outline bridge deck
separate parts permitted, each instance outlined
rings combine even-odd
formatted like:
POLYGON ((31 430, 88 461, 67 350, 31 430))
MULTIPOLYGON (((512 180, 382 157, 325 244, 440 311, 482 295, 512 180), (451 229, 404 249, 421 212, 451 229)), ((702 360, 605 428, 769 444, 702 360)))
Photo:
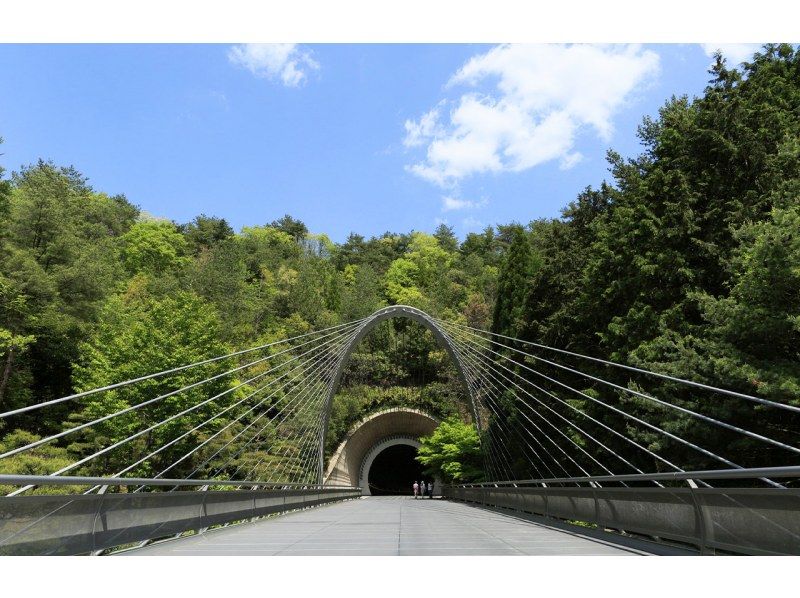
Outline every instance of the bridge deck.
POLYGON ((410 497, 371 497, 306 510, 260 521, 209 531, 204 534, 168 541, 121 553, 127 555, 620 555, 643 554, 640 551, 519 519, 511 516, 445 500, 414 499, 410 497))

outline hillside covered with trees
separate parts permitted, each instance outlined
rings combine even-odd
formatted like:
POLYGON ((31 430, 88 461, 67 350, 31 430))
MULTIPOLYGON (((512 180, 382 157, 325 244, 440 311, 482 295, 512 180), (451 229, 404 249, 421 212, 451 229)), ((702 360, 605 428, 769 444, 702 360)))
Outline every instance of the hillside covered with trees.
MULTIPOLYGON (((790 45, 772 45, 735 70, 718 58, 701 98, 674 97, 640 126, 641 154, 627 158, 609 150, 610 180, 583 190, 558 218, 490 227, 459 240, 445 224, 433 232, 387 233, 368 239, 354 232, 340 245, 288 215, 235 232, 223 218, 201 215, 186 224, 150 217, 123 196, 111 196, 92 188, 83 172, 44 161, 0 175, 0 412, 359 318, 389 304, 411 304, 441 319, 800 406, 800 51, 790 45)), ((420 326, 398 323, 380 327, 358 351, 334 405, 329 454, 353 423, 376 409, 402 404, 433 411, 438 417, 471 417, 446 355, 420 326)), ((582 382, 574 383, 688 438, 728 453, 732 442, 742 465, 786 462, 786 455, 708 428, 686 417, 582 382)), ((663 380, 648 390, 737 425, 754 420, 796 446, 800 441, 800 422, 776 411, 683 389, 663 380)), ((0 448, 10 448, 84 420, 105 407, 89 400, 0 422, 0 448)), ((610 418, 589 401, 570 397, 573 408, 626 429, 631 437, 688 468, 716 465, 644 429, 610 418)), ((46 446, 16 468, 36 474, 86 453, 91 437, 76 443, 46 446)), ((512 448, 516 476, 535 476, 521 447, 512 448)), ((500 420, 511 426, 525 426, 509 395, 500 420)), ((593 365, 591 370, 626 386, 642 382, 593 365)), ((592 451, 578 431, 565 425, 564 432, 592 451)), ((660 464, 640 456, 636 464, 648 472, 660 464)), ((600 435, 607 444, 618 447, 620 439, 600 435)), ((112 438, 122 430, 104 430, 112 438)))

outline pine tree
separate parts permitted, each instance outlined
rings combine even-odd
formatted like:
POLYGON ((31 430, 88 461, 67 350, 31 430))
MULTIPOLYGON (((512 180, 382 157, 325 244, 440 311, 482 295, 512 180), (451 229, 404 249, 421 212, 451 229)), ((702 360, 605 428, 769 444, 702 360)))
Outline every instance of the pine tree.
POLYGON ((497 296, 493 316, 492 331, 498 333, 510 336, 518 336, 524 321, 525 298, 532 267, 532 254, 528 235, 520 225, 515 225, 511 233, 512 239, 498 277, 497 296))

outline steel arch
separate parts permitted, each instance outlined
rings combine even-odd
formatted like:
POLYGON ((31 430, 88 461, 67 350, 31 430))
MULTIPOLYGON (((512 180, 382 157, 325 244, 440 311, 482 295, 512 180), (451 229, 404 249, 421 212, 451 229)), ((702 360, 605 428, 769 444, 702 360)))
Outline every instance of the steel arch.
POLYGON ((348 344, 337 365, 335 373, 328 388, 324 404, 324 423, 322 427, 322 435, 320 439, 318 477, 319 483, 323 484, 324 474, 324 451, 327 438, 332 400, 339 387, 343 373, 355 348, 368 333, 379 323, 386 320, 396 318, 408 318, 421 324, 431 331, 439 345, 446 351, 454 363, 460 380, 469 399, 474 421, 479 430, 482 428, 476 398, 468 381, 465 369, 458 353, 446 334, 427 313, 414 307, 403 305, 394 305, 377 310, 362 323, 356 334, 348 344))

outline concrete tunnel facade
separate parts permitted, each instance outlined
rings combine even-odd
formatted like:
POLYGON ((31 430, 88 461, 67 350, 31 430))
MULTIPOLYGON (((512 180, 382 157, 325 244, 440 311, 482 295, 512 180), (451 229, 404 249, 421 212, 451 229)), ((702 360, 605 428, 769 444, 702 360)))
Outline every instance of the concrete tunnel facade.
MULTIPOLYGON (((405 445, 417 449, 420 445, 419 437, 430 435, 439 424, 439 420, 428 414, 418 410, 407 408, 393 408, 380 411, 365 418, 352 427, 328 462, 324 484, 331 485, 360 486, 364 495, 371 495, 369 484, 370 472, 376 459, 386 450, 397 445, 405 445)), ((439 480, 434 480, 434 491, 438 493, 440 486, 439 480)), ((408 492, 410 493, 413 480, 409 482, 408 492)))

